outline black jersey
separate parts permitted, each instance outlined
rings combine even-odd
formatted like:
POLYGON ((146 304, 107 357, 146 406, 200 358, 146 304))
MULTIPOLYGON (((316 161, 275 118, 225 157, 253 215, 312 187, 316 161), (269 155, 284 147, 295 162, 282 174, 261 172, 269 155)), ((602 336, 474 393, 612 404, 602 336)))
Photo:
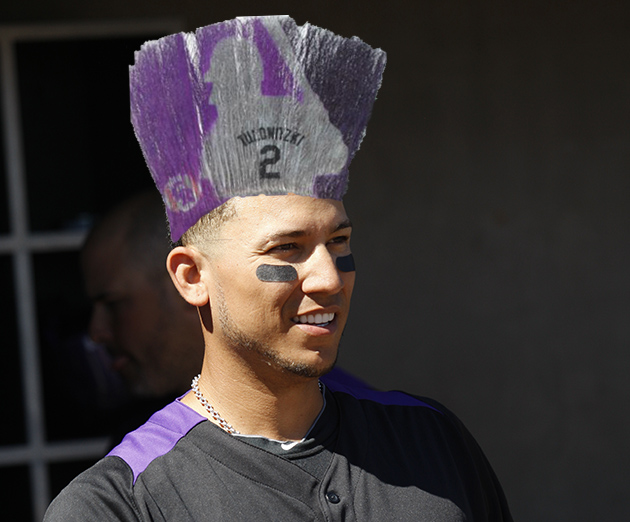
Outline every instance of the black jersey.
POLYGON ((299 443, 274 441, 260 437, 230 435, 179 401, 175 401, 152 416, 146 424, 128 435, 111 453, 71 482, 50 505, 45 522, 92 521, 271 521, 512 521, 506 501, 496 477, 476 442, 455 416, 438 403, 399 392, 380 392, 366 388, 328 382, 325 392, 325 407, 307 437, 299 443))

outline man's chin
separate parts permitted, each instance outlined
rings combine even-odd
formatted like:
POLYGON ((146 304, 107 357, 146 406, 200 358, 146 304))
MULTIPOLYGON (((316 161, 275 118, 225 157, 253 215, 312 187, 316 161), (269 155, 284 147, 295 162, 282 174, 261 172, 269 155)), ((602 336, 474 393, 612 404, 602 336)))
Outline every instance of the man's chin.
POLYGON ((275 358, 274 362, 283 370, 287 373, 298 376, 308 378, 319 378, 332 371, 337 361, 337 357, 336 355, 333 361, 319 361, 316 363, 312 363, 289 361, 275 358))

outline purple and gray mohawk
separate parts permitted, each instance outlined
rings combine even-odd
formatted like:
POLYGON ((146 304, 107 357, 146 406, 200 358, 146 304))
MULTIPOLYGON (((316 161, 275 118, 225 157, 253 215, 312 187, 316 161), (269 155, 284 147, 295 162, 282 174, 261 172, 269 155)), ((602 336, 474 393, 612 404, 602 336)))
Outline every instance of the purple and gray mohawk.
POLYGON ((165 203, 172 238, 175 242, 201 217, 234 196, 293 194, 340 200, 347 190, 349 165, 362 140, 383 74, 386 58, 384 51, 372 48, 357 38, 344 38, 309 24, 299 26, 287 16, 242 17, 201 28, 194 33, 180 33, 145 43, 135 55, 135 63, 130 69, 131 119, 149 169, 165 203))

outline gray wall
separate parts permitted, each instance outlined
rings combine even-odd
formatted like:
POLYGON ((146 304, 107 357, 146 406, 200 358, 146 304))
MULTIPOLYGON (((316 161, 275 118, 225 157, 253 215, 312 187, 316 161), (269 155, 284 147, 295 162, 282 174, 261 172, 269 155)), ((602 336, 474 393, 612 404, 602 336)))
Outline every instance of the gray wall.
POLYGON ((621 2, 526 2, 527 7, 500 2, 392 0, 386 2, 296 1, 229 2, 142 0, 25 0, 0 4, 0 23, 178 16, 191 28, 240 15, 289 13, 300 23, 309 21, 348 36, 355 35, 389 52, 389 63, 368 134, 352 168, 347 206, 354 223, 358 278, 351 321, 345 336, 341 364, 377 386, 401 388, 441 400, 463 419, 485 449, 506 490, 517 521, 629 520, 630 416, 628 371, 630 367, 630 117, 630 9, 621 2))

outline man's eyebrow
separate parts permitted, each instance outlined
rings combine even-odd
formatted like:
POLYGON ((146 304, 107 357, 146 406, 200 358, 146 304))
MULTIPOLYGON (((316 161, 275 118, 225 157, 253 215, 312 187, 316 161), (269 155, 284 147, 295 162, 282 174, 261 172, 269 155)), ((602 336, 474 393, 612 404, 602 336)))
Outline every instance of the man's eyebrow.
POLYGON ((302 237, 306 235, 306 231, 302 230, 290 230, 282 231, 283 230, 268 234, 264 239, 265 242, 274 242, 280 240, 284 238, 297 238, 302 237))
MULTIPOLYGON (((265 237, 265 241, 272 242, 284 238, 298 238, 303 237, 307 235, 307 231, 303 230, 294 230, 290 230, 282 231, 275 232, 265 237)), ((348 228, 352 228, 352 224, 349 219, 345 219, 345 220, 336 225, 331 232, 332 233, 348 228)))
POLYGON ((99 292, 99 293, 92 295, 88 294, 88 297, 90 301, 95 302, 99 302, 107 300, 108 294, 107 292, 99 292))
POLYGON ((99 302, 105 302, 115 300, 118 298, 115 292, 107 291, 103 291, 92 296, 88 295, 89 300, 94 303, 99 302))
POLYGON ((350 220, 351 219, 347 219, 337 225, 333 232, 336 232, 343 229, 348 228, 352 228, 352 224, 350 220))

